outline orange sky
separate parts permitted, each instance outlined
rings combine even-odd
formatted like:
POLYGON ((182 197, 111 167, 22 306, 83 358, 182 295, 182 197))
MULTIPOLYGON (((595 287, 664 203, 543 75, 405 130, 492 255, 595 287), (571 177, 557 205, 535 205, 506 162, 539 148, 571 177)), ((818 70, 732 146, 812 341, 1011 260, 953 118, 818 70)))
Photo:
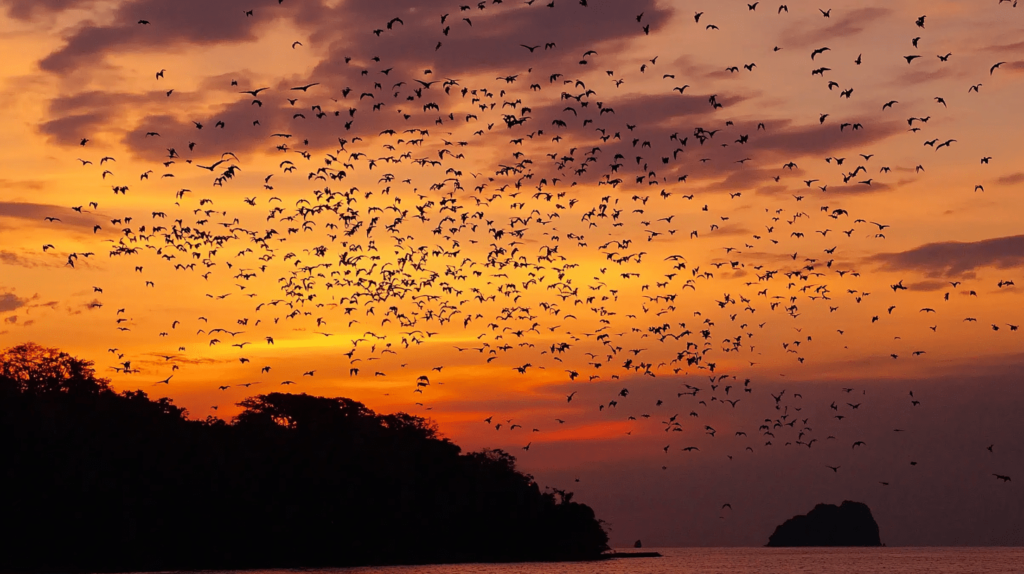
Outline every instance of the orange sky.
MULTIPOLYGON (((436 2, 338 0, 110 1, 0 0, 0 101, 6 113, 0 142, 0 346, 33 341, 91 358, 116 387, 170 396, 196 417, 230 417, 244 396, 279 390, 349 396, 383 412, 401 410, 436 419, 443 433, 467 448, 505 447, 545 484, 573 486, 628 542, 641 534, 666 544, 762 544, 773 524, 823 498, 859 497, 893 510, 888 522, 925 533, 898 538, 903 543, 1022 543, 1019 519, 1009 535, 998 508, 1023 508, 1020 490, 998 491, 988 475, 1022 470, 1012 384, 1021 380, 1022 236, 1024 43, 1022 12, 1009 2, 847 2, 832 8, 795 0, 786 6, 732 2, 489 2, 465 6, 436 2), (917 414, 921 436, 969 436, 950 461, 962 471, 884 480, 905 462, 889 443, 850 453, 856 437, 903 425, 931 402, 966 409, 975 419, 917 414), (923 508, 973 485, 985 492, 955 515, 992 525, 978 533, 935 527, 923 508), (767 492, 787 492, 780 502, 743 504, 746 526, 722 530, 718 499, 746 492, 753 472, 767 492), (873 488, 879 481, 934 497, 903 508, 873 488), (690 512, 695 527, 669 533, 665 516, 690 512), (814 469, 803 487, 792 473, 791 457, 814 469), (839 464, 853 475, 834 485, 828 465, 839 464), (788 428, 808 402, 817 419, 788 428), (781 423, 772 442, 757 429, 767 420, 781 423), (651 505, 681 488, 698 496, 651 505), (638 501, 622 504, 630 485, 645 485, 638 501), (973 452, 1000 441, 989 460, 973 452)), ((916 452, 939 453, 946 442, 921 439, 916 452)))

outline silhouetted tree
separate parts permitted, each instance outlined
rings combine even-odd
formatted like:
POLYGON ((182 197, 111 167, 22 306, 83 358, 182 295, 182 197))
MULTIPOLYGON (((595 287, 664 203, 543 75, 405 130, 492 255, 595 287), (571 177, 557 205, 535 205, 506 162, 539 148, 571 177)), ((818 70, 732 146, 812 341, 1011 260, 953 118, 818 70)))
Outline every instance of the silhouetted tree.
POLYGON ((52 392, 75 392, 96 393, 108 389, 106 381, 96 379, 91 362, 80 360, 56 349, 45 348, 33 343, 28 343, 2 351, 0 355, 0 377, 13 384, 20 392, 34 395, 52 392))
POLYGON ((151 400, 144 392, 114 392, 105 380, 97 379, 90 362, 28 343, 0 353, 0 489, 5 527, 0 542, 0 571, 129 570, 311 566, 479 561, 590 559, 607 549, 607 535, 589 507, 571 501, 571 493, 542 493, 531 477, 515 470, 515 457, 497 449, 461 455, 461 448, 440 436, 431 422, 407 414, 379 415, 351 399, 273 393, 244 399, 242 412, 230 423, 214 418, 196 422, 168 399, 151 400))

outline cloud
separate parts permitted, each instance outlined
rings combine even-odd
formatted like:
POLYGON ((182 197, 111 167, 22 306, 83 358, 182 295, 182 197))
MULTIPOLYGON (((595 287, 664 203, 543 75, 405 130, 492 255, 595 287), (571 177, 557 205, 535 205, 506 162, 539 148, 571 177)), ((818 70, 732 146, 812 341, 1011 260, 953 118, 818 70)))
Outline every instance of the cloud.
POLYGON ((92 139, 92 133, 109 121, 110 117, 107 113, 85 113, 66 116, 45 122, 39 128, 40 132, 50 137, 52 142, 67 146, 74 145, 79 145, 81 139, 85 138, 92 139))
POLYGON ((1014 54, 1020 54, 1024 49, 1024 40, 1016 43, 995 45, 985 48, 986 51, 998 52, 1002 52, 1014 54))
MULTIPOLYGON (((379 56, 382 62, 400 61, 409 71, 427 66, 463 74, 521 65, 526 50, 518 44, 543 44, 557 38, 556 49, 536 51, 530 63, 535 66, 563 59, 576 62, 583 51, 597 47, 602 42, 644 34, 634 15, 644 11, 654 33, 669 19, 670 10, 656 6, 654 0, 629 2, 595 3, 585 8, 574 2, 559 2, 553 9, 539 2, 532 6, 487 4, 464 11, 443 0, 398 0, 387 2, 356 0, 329 4, 319 1, 279 3, 274 0, 181 0, 171 3, 160 0, 129 0, 119 5, 108 26, 87 21, 71 32, 63 45, 40 61, 42 70, 61 74, 102 59, 106 54, 164 49, 174 44, 212 45, 256 40, 257 28, 287 18, 309 34, 303 46, 330 46, 328 55, 313 73, 318 79, 337 71, 345 56, 379 56), (441 14, 451 14, 445 24, 450 27, 448 36, 442 33, 441 14), (396 16, 403 19, 388 31, 385 24, 396 16), (248 10, 255 12, 251 18, 242 15, 248 10), (439 40, 443 48, 433 50, 439 40)), ((64 4, 84 4, 87 0, 60 1, 6 0, 11 14, 26 19, 35 11, 65 9, 64 4)))
MULTIPOLYGON (((23 298, 18 296, 14 293, 9 291, 0 293, 0 313, 4 313, 21 309, 28 310, 39 307, 46 307, 55 308, 57 302, 44 303, 42 304, 38 303, 40 296, 36 294, 28 298, 23 298)), ((13 324, 18 321, 18 315, 12 315, 4 319, 6 323, 13 324)))
MULTIPOLYGON (((81 214, 72 211, 68 208, 54 205, 29 203, 9 202, 0 201, 0 217, 6 217, 23 219, 43 224, 45 217, 58 217, 61 221, 46 225, 67 225, 90 228, 95 224, 100 221, 99 217, 87 212, 81 214)), ((5 251, 1 253, 10 253, 5 251)))
POLYGON ((728 172, 725 179, 706 185, 705 190, 731 191, 755 189, 762 194, 772 194, 793 191, 783 185, 776 186, 766 185, 773 182, 773 176, 777 175, 776 170, 766 169, 743 169, 735 167, 728 172))
POLYGON ((998 269, 1007 269, 1021 266, 1024 262, 1024 234, 972 242, 941 242, 927 244, 904 252, 877 254, 869 259, 881 264, 881 269, 886 271, 915 270, 924 272, 928 277, 956 277, 980 267, 994 267, 998 269))
POLYGON ((871 185, 861 183, 844 185, 828 186, 827 192, 832 195, 839 194, 843 194, 847 195, 854 194, 879 193, 893 190, 895 187, 884 182, 872 181, 871 185))
POLYGON ((93 298, 93 300, 87 303, 83 303, 81 306, 89 310, 98 309, 102 307, 102 303, 99 299, 93 298))
POLYGON ((96 0, 0 0, 0 5, 5 6, 10 17, 21 20, 29 20, 44 12, 56 13, 93 4, 96 0))
POLYGON ((0 293, 0 313, 11 311, 15 310, 25 305, 26 300, 19 297, 13 293, 0 293))
MULTIPOLYGON (((727 191, 754 189, 763 194, 774 194, 783 192, 804 193, 808 189, 801 180, 796 190, 782 185, 773 185, 775 176, 781 176, 784 181, 797 177, 803 178, 807 172, 799 166, 792 170, 782 168, 784 162, 821 154, 839 155, 846 150, 861 148, 870 143, 882 140, 902 131, 902 127, 897 123, 878 124, 864 130, 853 131, 849 129, 842 131, 835 125, 794 125, 784 120, 766 121, 767 131, 757 130, 757 122, 739 122, 724 134, 718 135, 707 143, 727 143, 728 147, 705 146, 695 145, 691 135, 688 153, 693 157, 711 157, 712 161, 695 165, 691 177, 694 181, 719 179, 716 183, 708 184, 707 189, 727 191), (739 135, 750 135, 746 145, 736 145, 739 135), (757 161, 737 165, 746 156, 757 161), (727 157, 713 157, 717 153, 727 157)), ((867 180, 868 175, 852 179, 849 185, 829 185, 828 194, 853 194, 876 193, 891 190, 891 185, 876 181, 869 185, 856 185, 856 181, 867 180)), ((818 192, 817 187, 810 190, 818 192)))
MULTIPOLYGON (((121 92, 113 92, 93 90, 69 95, 61 95, 50 100, 48 106, 50 115, 65 115, 82 114, 102 110, 107 112, 125 107, 136 107, 146 103, 161 103, 166 102, 166 94, 162 91, 153 91, 136 94, 121 92)), ((175 103, 180 103, 181 93, 176 91, 175 103)))
POLYGON ((361 51, 381 57, 382 62, 401 62, 409 71, 431 66, 438 75, 453 77, 502 69, 521 70, 524 60, 536 69, 560 62, 580 68, 578 62, 585 51, 595 49, 599 54, 588 58, 588 67, 604 66, 614 55, 607 43, 632 37, 643 37, 642 26, 634 17, 642 12, 653 33, 668 19, 671 11, 657 6, 654 0, 640 0, 629 2, 595 2, 584 8, 577 2, 557 2, 552 9, 540 1, 531 6, 510 2, 499 6, 489 2, 481 9, 474 3, 469 10, 456 10, 455 5, 445 0, 403 0, 388 2, 357 0, 340 3, 336 7, 307 10, 297 19, 301 25, 313 28, 311 40, 332 46, 330 54, 313 73, 315 77, 343 66, 344 56, 359 56, 361 51), (385 24, 396 15, 405 22, 375 37, 371 30, 386 28, 385 24), (519 44, 542 46, 531 54, 519 44), (558 40, 555 49, 545 50, 543 44, 558 40), (442 14, 448 14, 444 24, 439 20, 442 14), (442 31, 444 27, 450 28, 446 36, 442 31), (438 16, 423 17, 424 13, 438 16))
POLYGON ((870 24, 891 13, 892 9, 879 7, 866 7, 853 10, 836 23, 823 28, 792 27, 784 34, 787 46, 798 47, 804 47, 817 46, 823 42, 834 42, 840 38, 852 36, 859 34, 870 24))
MULTIPOLYGON (((64 45, 41 60, 40 67, 46 72, 65 73, 88 64, 94 64, 106 54, 116 52, 140 52, 148 50, 165 50, 177 42, 205 45, 256 40, 254 28, 292 13, 272 0, 178 0, 174 2, 159 0, 130 0, 121 4, 114 14, 111 25, 98 25, 93 22, 86 22, 71 33, 64 45), (244 17, 244 11, 254 9, 254 18, 244 17), (150 24, 138 24, 141 19, 150 24)), ((58 4, 53 0, 42 3, 48 6, 58 4)), ((15 6, 29 3, 16 0, 15 6)), ((22 15, 31 9, 26 8, 19 11, 22 15)))
MULTIPOLYGON (((825 196, 817 186, 820 182, 815 183, 815 187, 805 187, 801 184, 797 189, 779 185, 773 186, 763 186, 756 188, 759 195, 778 195, 784 193, 798 197, 812 199, 816 197, 831 197, 847 195, 861 195, 891 191, 897 187, 883 182, 874 181, 870 184, 854 183, 843 185, 828 185, 825 196)), ((731 177, 720 184, 725 190, 746 189, 743 185, 736 186, 731 177), (732 185, 736 187, 727 187, 732 185)))
MULTIPOLYGON (((60 302, 55 300, 39 303, 34 303, 26 307, 30 309, 37 308, 47 308, 51 310, 56 310, 60 304, 60 302)), ((36 301, 40 300, 40 294, 36 294, 27 301, 36 301)))
MULTIPOLYGON (((38 129, 54 143, 78 148, 83 137, 92 140, 92 145, 98 142, 100 132, 128 132, 132 128, 121 119, 126 110, 140 111, 153 110, 158 112, 145 117, 134 129, 144 136, 147 131, 160 131, 157 126, 148 121, 150 116, 162 118, 168 117, 165 111, 172 102, 162 89, 135 94, 120 92, 89 91, 67 96, 56 97, 49 102, 49 117, 55 118, 41 124, 38 129)), ((174 92, 173 103, 183 114, 194 114, 187 117, 212 124, 217 120, 209 120, 209 112, 200 97, 208 92, 224 91, 229 82, 225 80, 222 85, 216 87, 205 81, 203 92, 174 92)), ((231 93, 232 99, 243 98, 238 93, 231 93)), ((188 128, 195 131, 191 123, 186 123, 188 128)), ((221 109, 232 106, 226 103, 221 109)), ((236 86, 232 92, 240 91, 236 86)), ((248 99, 244 105, 251 105, 248 99)))
POLYGON ((46 185, 44 181, 24 180, 20 180, 0 179, 0 189, 9 190, 24 189, 22 190, 41 191, 46 185))
POLYGON ((60 255, 49 254, 46 259, 42 259, 38 256, 29 252, 17 253, 5 250, 0 250, 0 265, 8 265, 26 268, 49 267, 56 268, 65 266, 64 261, 59 261, 61 257, 60 255))
POLYGON ((959 77, 965 77, 964 73, 956 73, 953 68, 947 67, 942 67, 930 70, 917 68, 912 69, 908 67, 902 72, 890 79, 889 84, 895 86, 919 85, 938 80, 959 77))
POLYGON ((48 117, 55 118, 40 124, 38 130, 49 138, 51 143, 79 147, 81 138, 87 138, 95 142, 97 132, 106 131, 118 125, 117 115, 127 109, 138 109, 144 104, 158 101, 157 93, 160 99, 167 99, 164 92, 152 92, 145 94, 132 94, 92 90, 71 95, 63 95, 51 99, 48 104, 48 117))
POLYGON ((903 132, 903 126, 898 122, 873 123, 860 130, 854 130, 849 127, 843 129, 836 123, 829 122, 825 124, 794 126, 790 126, 788 121, 781 121, 779 127, 774 127, 773 122, 766 122, 769 130, 761 135, 752 132, 749 148, 753 151, 769 151, 778 156, 820 154, 830 155, 839 151, 854 148, 862 148, 869 144, 885 139, 895 134, 903 132))
POLYGON ((997 179, 997 183, 1004 185, 1013 185, 1018 184, 1024 182, 1024 172, 1018 172, 1006 175, 1001 177, 997 179))
MULTIPOLYGON (((533 105, 530 115, 538 126, 553 135, 566 136, 572 134, 578 141, 597 140, 599 128, 605 128, 606 135, 620 134, 621 140, 612 139, 606 143, 601 143, 602 148, 612 153, 621 152, 627 155, 637 155, 630 151, 645 152, 644 148, 653 145, 650 149, 661 155, 671 154, 674 148, 680 147, 678 141, 668 139, 671 132, 678 132, 680 140, 690 135, 687 128, 674 128, 684 121, 699 122, 710 118, 714 111, 705 95, 658 94, 654 95, 629 95, 598 105, 602 98, 592 95, 585 107, 574 98, 585 90, 582 86, 570 88, 566 86, 558 88, 565 93, 572 93, 573 97, 539 105, 533 105), (652 138, 649 133, 644 137, 633 133, 627 126, 643 125, 652 120, 656 120, 665 126, 664 138, 652 138), (551 125, 554 119, 565 121, 567 126, 562 128, 551 125), (644 143, 639 147, 631 143, 634 136, 644 143), (592 123, 584 126, 584 121, 589 119, 592 123), (573 108, 577 113, 570 112, 566 108, 573 108)), ((731 96, 717 100, 726 106, 743 101, 743 96, 731 96)), ((548 83, 546 78, 543 83, 546 87, 548 83)), ((690 141, 691 147, 697 142, 690 141)))
POLYGON ((932 292, 949 287, 949 283, 944 281, 934 280, 927 280, 918 282, 907 284, 908 289, 915 291, 928 292, 932 292))
POLYGON ((150 365, 171 365, 176 363, 180 364, 197 365, 233 364, 237 361, 234 359, 217 359, 206 357, 189 357, 185 355, 174 353, 169 355, 165 353, 151 352, 145 354, 154 359, 144 359, 137 361, 141 364, 150 365), (165 358, 170 356, 170 359, 165 358))
MULTIPOLYGON (((389 100, 381 111, 371 111, 375 99, 364 99, 361 105, 356 94, 336 104, 328 97, 319 98, 312 89, 304 104, 292 106, 263 95, 264 105, 258 108, 250 97, 238 96, 240 100, 222 105, 213 111, 185 119, 165 114, 154 114, 143 117, 136 126, 125 134, 122 143, 136 155, 153 161, 168 159, 168 149, 174 148, 181 157, 193 159, 213 159, 228 151, 238 154, 260 150, 271 150, 282 143, 296 149, 336 148, 339 137, 351 138, 356 135, 366 137, 375 136, 383 129, 432 128, 436 114, 428 122, 425 114, 415 114, 416 118, 399 124, 400 118, 389 100), (290 134, 289 138, 272 137, 274 133, 290 134), (196 142, 193 152, 188 150, 189 142, 196 142), (311 103, 323 107, 313 112, 311 103), (355 116, 349 115, 350 108, 356 108, 355 116), (199 122, 204 127, 199 130, 193 122, 199 122), (224 122, 224 128, 217 127, 218 120, 224 122), (146 135, 151 132, 160 133, 159 137, 146 135), (351 129, 345 127, 346 122, 352 122, 351 129)), ((427 101, 432 101, 426 94, 423 100, 404 107, 415 113, 427 101)))
MULTIPOLYGON (((124 137, 123 141, 135 154, 151 160, 166 159, 167 149, 173 147, 182 157, 218 157, 224 151, 240 153, 287 144, 293 148, 336 147, 338 137, 375 137, 383 130, 436 129, 438 117, 453 128, 483 129, 490 123, 496 124, 490 136, 506 143, 505 135, 519 132, 506 130, 499 116, 523 110, 501 106, 485 111, 468 107, 472 99, 480 96, 469 91, 464 97, 456 86, 447 95, 439 85, 423 90, 411 101, 394 97, 394 92, 412 97, 412 87, 372 90, 373 97, 362 98, 356 91, 337 99, 323 96, 332 91, 331 84, 345 85, 335 78, 305 92, 290 92, 291 83, 283 83, 259 96, 263 106, 255 106, 251 97, 232 94, 233 101, 189 119, 163 114, 146 115, 124 137), (427 103, 438 103, 439 112, 423 111, 427 103), (299 100, 294 106, 280 98, 296 96, 299 100), (186 150, 190 141, 197 142, 193 156, 186 150), (273 138, 272 133, 292 134, 292 138, 273 138), (466 115, 472 111, 479 119, 469 123, 466 115), (226 122, 224 129, 215 127, 217 120, 226 122), (197 129, 191 120, 202 122, 203 129, 197 129), (384 104, 380 111, 372 110, 375 104, 384 104), (158 132, 160 137, 146 136, 150 132, 158 132), (318 104, 318 111, 311 110, 312 104, 318 104), (454 112, 454 123, 447 115, 454 112), (399 110, 411 117, 404 119, 399 110)), ((631 154, 630 132, 620 127, 611 130, 610 123, 642 124, 652 117, 664 122, 700 121, 714 113, 706 96, 690 95, 673 94, 626 96, 604 107, 615 112, 602 114, 593 98, 586 108, 572 98, 534 105, 528 115, 532 119, 520 130, 542 130, 551 136, 575 137, 594 142, 611 154, 619 151, 631 154), (598 139, 598 126, 608 127, 607 136, 621 130, 623 139, 602 143, 598 139), (566 128, 551 125, 554 118, 566 121, 566 128), (563 110, 568 106, 577 110, 577 116, 563 110), (595 122, 586 127, 583 123, 585 118, 595 122)), ((661 157, 673 154, 667 132, 664 141, 653 141, 661 157)), ((550 90, 568 90, 557 83, 552 86, 546 77, 540 80, 550 90)), ((743 101, 742 95, 719 99, 727 105, 743 101)), ((494 103, 522 98, 510 93, 494 103)), ((658 158, 651 156, 648 161, 665 169, 658 158)), ((582 93, 585 88, 577 86, 573 91, 582 93)), ((519 88, 521 81, 507 89, 519 88)))
POLYGON ((35 267, 39 265, 34 261, 12 252, 4 250, 0 250, 0 264, 11 265, 28 268, 35 267))

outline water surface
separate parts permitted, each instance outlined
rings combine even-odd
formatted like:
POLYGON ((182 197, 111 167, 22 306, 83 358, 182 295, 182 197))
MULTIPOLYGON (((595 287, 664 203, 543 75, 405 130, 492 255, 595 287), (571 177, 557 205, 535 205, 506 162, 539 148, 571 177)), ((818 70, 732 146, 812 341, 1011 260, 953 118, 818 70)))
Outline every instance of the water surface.
MULTIPOLYGON (((550 563, 475 564, 377 567, 303 570, 307 574, 584 574, 598 573, 619 574, 781 574, 801 573, 828 574, 869 574, 873 573, 910 574, 985 574, 1024 573, 1024 548, 927 548, 786 548, 780 549, 758 548, 690 548, 642 549, 663 553, 662 558, 622 559, 596 562, 550 563)), ((281 574, 289 570, 246 571, 238 574, 281 574)))

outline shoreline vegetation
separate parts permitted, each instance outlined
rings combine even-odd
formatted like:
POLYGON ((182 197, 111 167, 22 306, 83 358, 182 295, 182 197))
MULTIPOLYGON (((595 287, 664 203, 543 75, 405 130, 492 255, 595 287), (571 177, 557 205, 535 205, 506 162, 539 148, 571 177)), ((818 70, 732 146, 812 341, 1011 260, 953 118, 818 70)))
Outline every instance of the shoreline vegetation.
POLYGON ((531 476, 515 470, 515 457, 498 449, 464 453, 428 420, 402 413, 383 416, 350 399, 274 393, 249 397, 240 403, 244 410, 230 422, 214 418, 192 420, 168 399, 152 399, 141 391, 114 392, 94 371, 91 362, 29 343, 0 352, 0 487, 6 534, 0 540, 3 572, 197 570, 493 562, 601 560, 609 546, 604 526, 590 507, 573 501, 570 491, 542 491, 531 476))

